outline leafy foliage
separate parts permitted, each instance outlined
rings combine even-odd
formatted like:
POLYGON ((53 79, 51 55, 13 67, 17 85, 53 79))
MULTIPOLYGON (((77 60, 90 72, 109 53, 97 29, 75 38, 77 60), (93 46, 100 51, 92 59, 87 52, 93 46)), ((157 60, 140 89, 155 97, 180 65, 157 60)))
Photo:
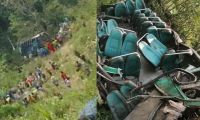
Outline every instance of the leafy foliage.
POLYGON ((200 33, 199 35, 200 27, 200 1, 198 0, 189 0, 191 1, 185 0, 167 0, 163 1, 159 0, 152 0, 152 2, 149 2, 152 7, 165 21, 173 23, 171 27, 176 30, 184 41, 185 42, 189 45, 194 48, 198 51, 200 50, 200 33))

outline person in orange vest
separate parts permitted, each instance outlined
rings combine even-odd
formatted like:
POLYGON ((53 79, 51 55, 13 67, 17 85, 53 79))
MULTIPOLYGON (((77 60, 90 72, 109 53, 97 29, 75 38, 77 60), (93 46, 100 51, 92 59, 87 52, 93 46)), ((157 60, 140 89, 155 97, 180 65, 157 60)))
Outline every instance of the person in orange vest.
POLYGON ((56 50, 51 42, 47 42, 47 47, 50 52, 55 52, 56 50))
POLYGON ((70 79, 66 74, 66 72, 65 74, 62 70, 60 73, 61 73, 61 77, 64 81, 67 86, 70 87, 71 87, 70 79))

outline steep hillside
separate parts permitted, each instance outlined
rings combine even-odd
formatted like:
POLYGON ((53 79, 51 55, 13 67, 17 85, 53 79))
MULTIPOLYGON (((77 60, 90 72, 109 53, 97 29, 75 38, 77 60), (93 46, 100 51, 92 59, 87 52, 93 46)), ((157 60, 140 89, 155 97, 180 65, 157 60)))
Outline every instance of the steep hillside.
POLYGON ((52 54, 44 58, 36 58, 30 62, 23 65, 22 73, 18 74, 14 72, 10 72, 2 77, 1 93, 6 91, 10 87, 15 86, 24 76, 33 71, 36 66, 40 65, 43 70, 46 67, 48 67, 48 61, 52 60, 56 62, 60 67, 59 71, 54 72, 55 79, 59 79, 60 86, 56 87, 53 85, 51 80, 48 80, 44 85, 44 89, 48 92, 39 100, 35 103, 29 104, 28 107, 23 106, 21 102, 16 102, 12 104, 0 105, 0 119, 13 120, 46 120, 44 119, 53 120, 77 120, 80 112, 82 108, 86 103, 89 99, 93 98, 96 94, 96 85, 95 81, 96 77, 95 72, 95 39, 96 5, 96 1, 92 0, 80 0, 76 6, 71 7, 66 11, 69 16, 74 16, 75 20, 70 27, 70 31, 72 36, 68 40, 67 37, 63 47, 52 54), (59 73, 61 69, 66 72, 70 76, 72 83, 72 87, 68 88, 62 83, 64 83, 61 79, 59 73), (75 50, 79 52, 81 55, 85 55, 87 62, 81 61, 83 62, 83 66, 79 72, 76 71, 76 62, 79 58, 75 54, 75 50), (89 68, 91 70, 91 74, 88 77, 85 73, 85 68, 89 68), (61 99, 54 94, 59 92, 63 98, 61 99), (10 77, 9 79, 6 77, 10 77), (8 80, 6 81, 2 79, 8 80))

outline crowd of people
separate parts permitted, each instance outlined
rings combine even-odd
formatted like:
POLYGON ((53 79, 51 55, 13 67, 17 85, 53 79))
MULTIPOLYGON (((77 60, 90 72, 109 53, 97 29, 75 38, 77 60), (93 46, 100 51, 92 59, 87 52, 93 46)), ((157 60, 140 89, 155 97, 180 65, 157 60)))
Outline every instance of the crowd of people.
MULTIPOLYGON (((67 86, 65 87, 71 88, 71 79, 64 71, 60 69, 59 65, 55 62, 53 61, 49 61, 49 66, 47 67, 41 68, 40 66, 36 66, 33 71, 33 72, 28 73, 28 75, 23 78, 17 85, 9 89, 9 90, 5 95, 3 100, 5 104, 9 104, 16 101, 22 101, 22 103, 26 106, 31 103, 35 102, 42 97, 39 96, 42 94, 46 94, 47 92, 44 86, 44 85, 47 81, 51 81, 54 86, 55 84, 55 87, 58 87, 60 82, 62 82, 67 86), (58 78, 56 78, 56 74, 58 74, 61 76, 58 78)), ((37 55, 41 56, 45 56, 49 54, 49 53, 53 53, 58 49, 60 48, 63 43, 64 36, 66 31, 64 31, 65 26, 66 28, 66 23, 61 26, 59 31, 55 38, 53 40, 45 42, 43 47, 36 49, 37 55)), ((79 60, 76 61, 76 71, 78 72, 83 68, 85 74, 88 76, 90 75, 91 71, 88 66, 87 66, 83 63, 87 62, 86 63, 90 64, 90 61, 85 58, 85 56, 78 53, 79 54, 75 56, 77 56, 79 60)), ((23 72, 23 68, 19 66, 15 69, 20 73, 23 72)), ((62 94, 58 93, 53 94, 57 96, 62 99, 62 94)), ((32 57, 32 53, 29 57, 30 58, 32 57)))
MULTIPOLYGON (((52 80, 51 82, 57 87, 58 87, 61 80, 62 80, 65 85, 70 88, 71 88, 71 81, 69 76, 63 71, 59 69, 59 65, 57 64, 53 61, 49 61, 49 66, 51 67, 45 67, 45 69, 43 69, 40 67, 39 66, 35 67, 34 72, 30 72, 27 76, 14 87, 10 89, 4 98, 4 100, 5 104, 14 102, 15 101, 21 100, 24 105, 26 106, 31 103, 35 102, 40 98, 40 94, 44 94, 47 92, 43 86, 47 81, 52 80), (55 74, 58 73, 59 71, 60 77, 56 79, 55 74)), ((60 98, 60 93, 59 96, 60 98)))

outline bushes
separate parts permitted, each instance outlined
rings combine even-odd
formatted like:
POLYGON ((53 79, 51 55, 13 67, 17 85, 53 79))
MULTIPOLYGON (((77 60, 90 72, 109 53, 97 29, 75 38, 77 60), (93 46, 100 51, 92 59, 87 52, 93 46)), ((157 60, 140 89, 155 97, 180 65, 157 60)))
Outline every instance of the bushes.
POLYGON ((21 104, 17 103, 12 104, 2 105, 0 107, 0 119, 6 119, 6 117, 11 116, 9 117, 14 117, 22 115, 21 114, 22 107, 21 104))
POLYGON ((200 27, 200 1, 198 0, 189 0, 191 1, 185 0, 167 0, 163 1, 153 0, 150 2, 149 3, 150 5, 153 10, 158 13, 159 16, 166 22, 171 21, 172 25, 171 27, 176 30, 183 40, 186 43, 192 47, 196 50, 200 50, 200 35, 199 33, 200 29, 199 25, 200 27))

